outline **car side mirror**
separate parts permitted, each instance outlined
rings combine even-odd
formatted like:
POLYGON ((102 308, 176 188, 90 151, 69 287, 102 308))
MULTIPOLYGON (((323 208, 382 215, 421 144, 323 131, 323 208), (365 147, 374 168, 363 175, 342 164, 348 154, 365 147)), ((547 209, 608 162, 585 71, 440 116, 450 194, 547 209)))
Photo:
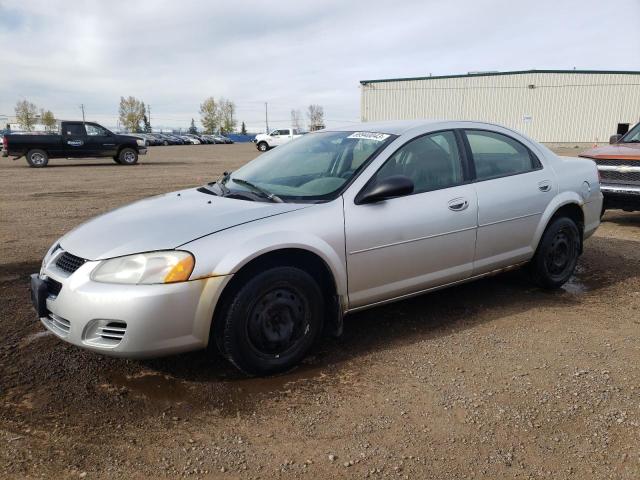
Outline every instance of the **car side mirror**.
POLYGON ((622 136, 621 134, 615 134, 610 137, 609 142, 610 144, 614 144, 618 143, 622 136))
POLYGON ((378 182, 374 182, 363 189, 357 196, 355 200, 355 204, 366 204, 378 202, 411 194, 414 190, 414 183, 409 177, 401 175, 395 175, 386 178, 378 182))

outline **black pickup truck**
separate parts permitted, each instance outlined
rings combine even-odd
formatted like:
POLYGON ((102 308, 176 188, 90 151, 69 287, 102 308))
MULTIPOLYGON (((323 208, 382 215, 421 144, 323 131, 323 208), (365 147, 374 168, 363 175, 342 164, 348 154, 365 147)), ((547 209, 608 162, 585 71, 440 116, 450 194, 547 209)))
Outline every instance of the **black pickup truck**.
POLYGON ((107 129, 96 123, 77 121, 61 121, 58 133, 40 134, 4 134, 2 142, 2 157, 13 156, 15 160, 24 156, 31 167, 41 168, 46 166, 50 158, 71 158, 110 157, 117 163, 123 165, 132 165, 137 163, 139 155, 144 155, 147 151, 147 146, 144 139, 131 136, 114 134, 107 129))

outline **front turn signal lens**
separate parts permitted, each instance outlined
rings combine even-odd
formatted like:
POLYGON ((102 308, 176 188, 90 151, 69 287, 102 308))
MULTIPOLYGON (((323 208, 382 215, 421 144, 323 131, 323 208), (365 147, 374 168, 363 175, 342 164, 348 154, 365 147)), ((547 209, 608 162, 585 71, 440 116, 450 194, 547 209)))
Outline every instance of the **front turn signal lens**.
POLYGON ((193 270, 195 265, 194 258, 190 255, 181 260, 175 265, 171 269, 167 274, 164 279, 164 283, 171 283, 187 281, 193 270))

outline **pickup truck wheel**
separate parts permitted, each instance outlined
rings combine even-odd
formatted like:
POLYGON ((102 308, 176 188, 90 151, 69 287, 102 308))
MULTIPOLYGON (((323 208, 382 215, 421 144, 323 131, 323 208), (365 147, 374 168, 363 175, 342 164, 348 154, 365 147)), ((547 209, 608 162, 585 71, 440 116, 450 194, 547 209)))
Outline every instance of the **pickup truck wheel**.
POLYGON ((113 159, 115 163, 120 164, 120 160, 119 160, 118 156, 114 156, 113 159))
POLYGON ((48 162, 48 156, 46 152, 42 150, 38 149, 33 149, 28 152, 26 156, 27 161, 30 167, 37 168, 42 168, 47 166, 48 162))
POLYGON ((268 150, 269 148, 268 144, 265 142, 259 142, 258 145, 258 150, 262 152, 264 152, 268 150))
POLYGON ((222 335, 219 343, 223 354, 239 369, 249 375, 268 375, 288 370, 299 362, 311 348, 322 331, 323 325, 323 296, 318 285, 310 275, 299 268, 284 266, 271 268, 254 276, 237 290, 218 319, 222 335))
POLYGON ((119 163, 123 165, 133 165, 137 163, 138 159, 138 153, 134 149, 130 148, 125 148, 120 151, 118 157, 119 163))
POLYGON ((532 280, 542 288, 551 289, 559 288, 568 281, 575 269, 579 255, 580 247, 580 232, 574 221, 566 217, 559 217, 552 221, 545 231, 530 266, 532 280))

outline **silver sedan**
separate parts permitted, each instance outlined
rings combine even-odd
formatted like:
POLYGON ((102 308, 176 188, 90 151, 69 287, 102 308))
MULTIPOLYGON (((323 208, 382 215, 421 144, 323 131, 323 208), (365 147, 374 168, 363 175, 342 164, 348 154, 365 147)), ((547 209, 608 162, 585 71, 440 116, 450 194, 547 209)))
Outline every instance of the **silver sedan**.
POLYGON ((533 281, 542 288, 558 288, 571 277, 585 241, 599 226, 602 202, 596 165, 590 160, 558 157, 547 148, 510 129, 484 123, 460 121, 417 121, 409 122, 370 123, 312 133, 263 155, 236 171, 204 186, 145 199, 92 219, 60 238, 46 253, 40 272, 31 276, 32 301, 42 323, 64 341, 104 354, 126 357, 152 357, 216 346, 233 364, 248 374, 265 375, 288 369, 302 359, 323 332, 340 334, 345 314, 526 265, 533 281))

